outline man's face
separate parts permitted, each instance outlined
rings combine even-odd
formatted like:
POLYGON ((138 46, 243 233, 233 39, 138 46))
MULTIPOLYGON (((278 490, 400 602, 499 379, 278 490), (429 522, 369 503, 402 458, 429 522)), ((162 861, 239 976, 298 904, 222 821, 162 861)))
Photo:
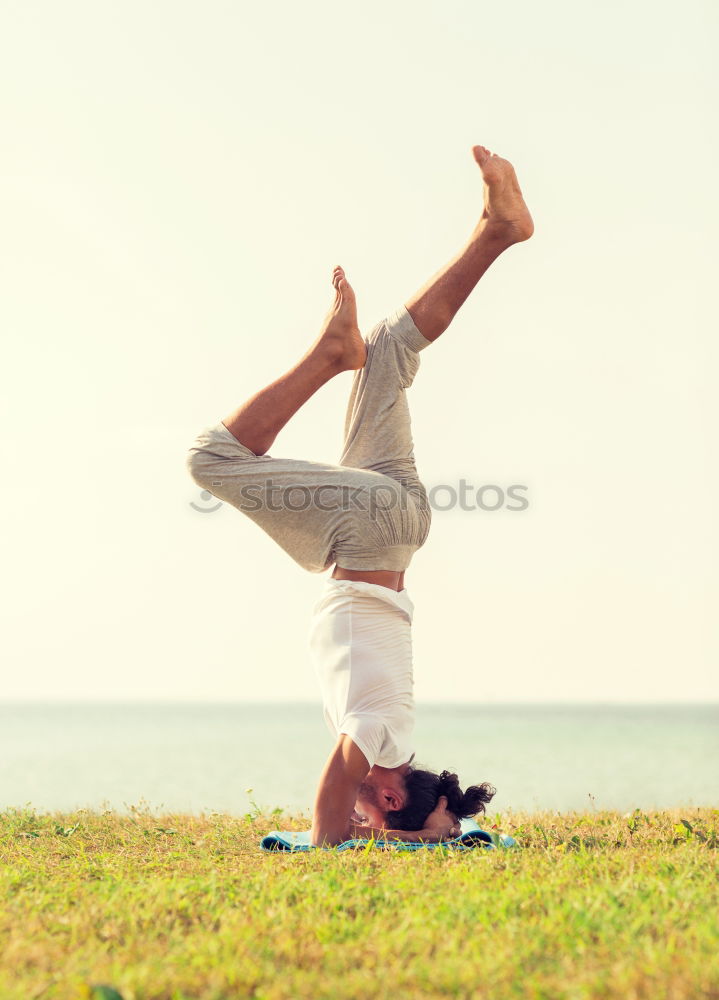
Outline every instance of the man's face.
POLYGON ((386 809, 382 808, 378 792, 373 781, 373 776, 371 770, 358 789, 352 820, 363 825, 373 827, 381 827, 384 822, 386 809))
POLYGON ((359 787, 352 819, 364 825, 378 828, 383 826, 388 811, 400 809, 404 806, 406 799, 406 791, 403 778, 406 767, 388 769, 375 766, 367 775, 365 779, 359 787))

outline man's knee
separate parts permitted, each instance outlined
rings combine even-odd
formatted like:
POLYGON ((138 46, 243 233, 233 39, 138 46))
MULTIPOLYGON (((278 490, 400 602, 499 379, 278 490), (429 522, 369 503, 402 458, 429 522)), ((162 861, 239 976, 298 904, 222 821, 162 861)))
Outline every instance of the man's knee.
POLYGON ((223 483, 230 480, 246 481, 251 479, 248 466, 258 461, 257 456, 242 444, 233 439, 230 441, 212 442, 211 447, 203 446, 204 443, 197 443, 190 448, 186 457, 186 467, 190 476, 198 486, 217 495, 217 487, 222 487, 223 483))
POLYGON ((191 477, 197 485, 204 489, 209 489, 212 477, 219 478, 217 472, 218 458, 195 448, 193 448, 188 451, 186 459, 186 467, 191 477))

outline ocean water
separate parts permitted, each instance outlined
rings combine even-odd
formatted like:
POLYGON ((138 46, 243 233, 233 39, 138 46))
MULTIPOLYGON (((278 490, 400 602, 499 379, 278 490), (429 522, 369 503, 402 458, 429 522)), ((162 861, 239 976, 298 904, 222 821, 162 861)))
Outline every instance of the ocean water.
MULTIPOLYGON (((214 704, 136 703, 0 704, 0 809, 30 805, 39 811, 68 810, 80 807, 126 809, 144 803, 158 811, 245 813, 251 804, 309 814, 319 774, 332 744, 317 704, 214 704)), ((490 810, 528 809, 577 810, 719 806, 719 705, 648 706, 554 705, 418 705, 416 729, 417 763, 438 770, 457 770, 463 785, 489 780, 498 789, 490 810)))

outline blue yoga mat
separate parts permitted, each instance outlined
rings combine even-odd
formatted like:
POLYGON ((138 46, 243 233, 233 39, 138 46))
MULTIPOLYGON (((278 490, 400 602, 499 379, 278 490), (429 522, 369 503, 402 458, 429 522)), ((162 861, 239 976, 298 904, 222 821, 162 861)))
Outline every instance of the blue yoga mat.
MULTIPOLYGON (((479 847, 490 850, 501 848, 514 848, 518 846, 515 840, 511 836, 484 831, 471 819, 462 819, 461 824, 461 833, 457 838, 439 843, 428 843, 404 841, 375 841, 372 849, 385 849, 399 851, 414 851, 422 849, 449 848, 455 850, 467 850, 479 847)), ((339 851, 365 848, 371 841, 364 839, 354 839, 346 841, 333 848, 314 848, 310 843, 311 832, 272 831, 263 838, 260 845, 262 850, 270 852, 305 852, 313 850, 335 850, 339 851)))

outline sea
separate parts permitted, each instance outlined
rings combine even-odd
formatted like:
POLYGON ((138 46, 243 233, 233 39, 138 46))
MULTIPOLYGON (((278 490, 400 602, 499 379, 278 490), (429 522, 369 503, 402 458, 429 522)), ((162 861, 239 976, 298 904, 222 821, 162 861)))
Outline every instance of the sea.
MULTIPOLYGON (((332 745, 319 704, 87 703, 0 703, 0 809, 33 808, 36 812, 113 809, 125 814, 134 808, 160 815, 171 812, 244 814, 277 809, 288 815, 310 815, 317 779, 332 745)), ((462 786, 490 781, 497 790, 489 812, 540 810, 589 812, 602 809, 629 811, 680 807, 719 806, 719 705, 621 705, 419 704, 416 725, 417 765, 458 772, 462 786)))

